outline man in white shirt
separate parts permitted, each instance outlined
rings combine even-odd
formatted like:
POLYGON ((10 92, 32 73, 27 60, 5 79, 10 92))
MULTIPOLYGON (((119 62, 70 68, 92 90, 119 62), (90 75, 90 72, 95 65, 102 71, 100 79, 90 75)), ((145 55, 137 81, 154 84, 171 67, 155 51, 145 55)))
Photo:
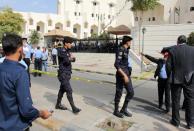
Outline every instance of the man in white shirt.
POLYGON ((57 65, 57 49, 54 47, 52 50, 52 55, 53 65, 57 65))

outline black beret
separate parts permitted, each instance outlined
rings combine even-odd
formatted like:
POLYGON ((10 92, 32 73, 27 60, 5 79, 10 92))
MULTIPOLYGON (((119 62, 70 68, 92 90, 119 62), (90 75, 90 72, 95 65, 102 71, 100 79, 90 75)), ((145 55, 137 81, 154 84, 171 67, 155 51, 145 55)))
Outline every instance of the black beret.
POLYGON ((67 36, 65 36, 63 41, 64 45, 66 43, 71 43, 75 40, 71 37, 67 36))
POLYGON ((123 45, 127 43, 129 41, 133 40, 133 38, 129 36, 123 36, 122 43, 123 45))
POLYGON ((23 37, 22 40, 26 40, 27 42, 27 40, 28 39, 23 37))

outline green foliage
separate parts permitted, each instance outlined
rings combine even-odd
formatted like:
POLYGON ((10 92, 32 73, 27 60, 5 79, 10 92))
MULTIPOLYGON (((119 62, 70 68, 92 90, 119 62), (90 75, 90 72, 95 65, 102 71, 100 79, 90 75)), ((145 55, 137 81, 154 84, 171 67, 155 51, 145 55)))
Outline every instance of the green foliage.
POLYGON ((30 43, 34 45, 38 44, 40 40, 40 33, 39 35, 38 31, 35 30, 31 31, 31 33, 29 39, 30 43))
POLYGON ((133 4, 133 5, 131 9, 132 11, 137 12, 135 11, 140 11, 144 12, 145 11, 152 10, 158 5, 158 1, 160 0, 131 0, 133 4))
POLYGON ((104 32, 97 38, 102 39, 109 39, 110 37, 108 33, 106 32, 104 32))
POLYGON ((18 13, 14 13, 11 8, 7 8, 9 7, 6 8, 1 11, 0 12, 0 40, 2 39, 3 33, 8 32, 14 33, 18 34, 22 32, 22 26, 24 22, 22 15, 18 13))
POLYGON ((194 32, 191 32, 191 33, 188 38, 188 45, 194 46, 194 32))
POLYGON ((91 38, 97 38, 99 36, 95 33, 92 33, 91 36, 91 38))

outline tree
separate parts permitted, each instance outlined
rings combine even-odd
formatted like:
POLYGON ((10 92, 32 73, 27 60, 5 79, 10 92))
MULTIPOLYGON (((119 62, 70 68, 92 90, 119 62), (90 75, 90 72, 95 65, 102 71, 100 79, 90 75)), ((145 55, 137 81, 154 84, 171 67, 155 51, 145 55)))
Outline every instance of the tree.
POLYGON ((32 45, 37 45, 39 43, 40 39, 40 33, 39 35, 38 31, 34 30, 32 31, 31 32, 31 33, 29 37, 29 40, 32 45))
POLYGON ((139 12, 140 12, 141 15, 138 21, 139 29, 139 54, 140 52, 140 39, 141 35, 140 37, 141 29, 143 21, 144 12, 146 12, 146 11, 155 9, 155 8, 158 4, 158 0, 131 0, 133 4, 132 8, 131 9, 136 15, 138 11, 139 12))
POLYGON ((188 38, 188 45, 194 46, 194 32, 191 32, 191 33, 188 38))
POLYGON ((110 35, 106 32, 104 32, 100 35, 99 36, 98 38, 101 39, 110 39, 110 35))
POLYGON ((18 13, 14 13, 12 9, 7 7, 8 8, 4 8, 1 12, 0 10, 0 40, 2 39, 3 33, 8 32, 14 33, 18 34, 22 32, 22 26, 24 22, 22 15, 18 13))

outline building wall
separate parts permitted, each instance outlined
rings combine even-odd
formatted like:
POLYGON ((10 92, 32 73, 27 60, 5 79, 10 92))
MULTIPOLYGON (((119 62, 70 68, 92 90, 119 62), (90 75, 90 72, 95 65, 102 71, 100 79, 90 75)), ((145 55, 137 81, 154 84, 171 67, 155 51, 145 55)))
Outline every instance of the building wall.
MULTIPOLYGON (((149 25, 143 26, 147 29, 146 30, 144 37, 144 53, 146 53, 156 57, 161 57, 160 52, 164 46, 165 47, 175 45, 176 45, 177 40, 178 36, 182 35, 186 35, 187 36, 192 32, 194 31, 194 24, 165 24, 163 25, 149 25)), ((132 48, 134 51, 138 53, 139 51, 139 32, 137 27, 134 27, 132 30, 132 35, 134 39, 133 41, 132 48)), ((140 52, 142 52, 143 38, 141 32, 140 47, 140 52)))
POLYGON ((120 12, 118 16, 116 18, 116 25, 125 25, 131 28, 132 27, 134 26, 134 15, 132 11, 130 10, 132 6, 132 3, 130 1, 122 0, 117 0, 116 11, 116 13, 120 12))
MULTIPOLYGON (((194 10, 193 8, 193 11, 190 11, 191 6, 192 7, 194 8, 194 2, 193 0, 160 0, 159 3, 159 4, 154 10, 150 10, 145 12, 144 13, 142 20, 143 18, 143 24, 146 25, 150 25, 167 24, 179 24, 183 23, 194 22, 194 10), (156 19, 155 21, 151 20, 150 22, 149 19, 149 18, 153 18, 154 16, 156 19), (177 12, 179 11, 176 11, 180 9, 180 13, 177 12)), ((138 17, 139 19, 142 17, 140 12, 136 12, 138 13, 134 13, 135 17, 138 17)), ((135 24, 137 27, 138 23, 138 22, 135 18, 135 24)))
MULTIPOLYGON (((23 27, 24 29, 24 33, 22 34, 29 34, 31 30, 36 30, 37 28, 39 29, 41 34, 47 33, 51 30, 55 29, 57 27, 63 30, 66 30, 71 32, 78 38, 84 38, 89 37, 93 34, 100 34, 103 30, 105 26, 109 24, 111 20, 114 16, 116 11, 116 0, 106 0, 108 1, 100 0, 67 0, 58 0, 57 10, 57 14, 32 13, 28 12, 20 12, 23 16, 26 22, 25 23, 23 27), (33 21, 33 24, 30 24, 30 20, 33 21), (51 21, 52 25, 49 24, 49 21, 51 21)), ((114 26, 116 25, 116 21, 115 20, 108 26, 114 26)))
MULTIPOLYGON (((100 34, 102 31, 104 26, 108 25, 107 27, 111 26, 115 27, 115 26, 123 24, 131 28, 134 27, 137 31, 136 35, 138 32, 137 28, 138 26, 141 14, 140 12, 134 13, 130 10, 132 4, 130 1, 122 0, 63 0, 58 0, 57 14, 36 13, 30 12, 20 12, 23 16, 25 20, 25 24, 23 25, 24 31, 23 35, 29 35, 31 30, 36 30, 38 25, 39 30, 42 35, 56 28, 56 27, 65 30, 72 32, 77 38, 84 38, 89 37, 93 34, 100 34), (34 24, 30 24, 30 20, 32 20, 34 24), (93 4, 96 3, 96 5, 93 4)), ((144 13, 143 21, 143 25, 152 25, 167 24, 182 23, 186 23, 189 21, 194 22, 194 11, 190 11, 190 7, 194 7, 194 0, 160 0, 158 5, 155 10, 150 10, 144 13), (175 12, 175 7, 178 8, 180 7, 180 17, 175 12)))

